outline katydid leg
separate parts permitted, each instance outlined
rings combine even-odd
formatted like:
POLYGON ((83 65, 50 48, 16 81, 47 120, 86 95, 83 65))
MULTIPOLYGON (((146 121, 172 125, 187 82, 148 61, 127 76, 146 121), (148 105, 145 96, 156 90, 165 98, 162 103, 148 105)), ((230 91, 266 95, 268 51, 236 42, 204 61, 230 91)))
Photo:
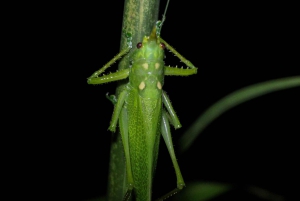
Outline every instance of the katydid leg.
POLYGON ((188 60, 184 57, 178 52, 170 45, 165 41, 161 38, 159 38, 160 42, 164 43, 167 49, 169 50, 175 55, 184 63, 189 67, 191 68, 195 68, 196 70, 196 67, 188 60))
POLYGON ((176 114, 174 109, 173 108, 170 100, 165 92, 166 91, 162 91, 162 98, 164 105, 168 112, 168 114, 165 114, 171 118, 169 118, 171 122, 171 123, 174 127, 176 129, 181 128, 181 124, 179 120, 177 115, 176 114))
MULTIPOLYGON (((122 50, 114 57, 108 62, 100 69, 94 72, 88 79, 88 84, 95 84, 91 81, 95 78, 99 78, 97 77, 102 74, 106 69, 115 63, 116 63, 116 61, 120 59, 130 51, 132 47, 132 37, 130 33, 124 33, 127 40, 128 47, 122 50)), ((114 81, 113 79, 112 81, 114 81)), ((96 84, 98 84, 97 82, 96 84)))
POLYGON ((129 74, 129 69, 124 69, 107 75, 104 75, 100 77, 92 77, 88 78, 88 84, 101 84, 105 83, 110 82, 121 80, 127 78, 129 74))
POLYGON ((164 75, 167 76, 171 75, 172 76, 187 76, 192 75, 197 73, 197 68, 192 68, 182 69, 184 68, 171 67, 165 66, 165 68, 164 75))
POLYGON ((125 90, 121 92, 119 96, 116 104, 115 104, 113 113, 111 121, 109 128, 110 131, 115 132, 118 120, 122 109, 125 102, 126 97, 127 97, 128 92, 129 91, 125 90))
POLYGON ((123 107, 119 118, 119 123, 121 136, 124 149, 126 165, 126 173, 127 177, 128 189, 124 197, 123 201, 127 201, 130 197, 133 189, 134 184, 132 172, 130 157, 129 142, 128 123, 128 121, 127 108, 123 107))
POLYGON ((126 47, 128 48, 124 49, 120 52, 108 62, 100 69, 99 70, 94 72, 88 79, 88 81, 92 79, 92 78, 96 78, 104 72, 104 71, 118 60, 128 53, 130 51, 131 47, 126 47))
POLYGON ((131 166, 130 157, 129 145, 128 126, 128 120, 127 109, 128 108, 124 107, 124 104, 129 91, 125 90, 120 93, 120 94, 115 105, 115 106, 112 118, 109 129, 113 132, 115 132, 118 120, 119 120, 120 131, 125 155, 126 167, 126 173, 127 177, 128 189, 123 200, 126 201, 128 200, 130 196, 133 189, 133 179, 131 166))
POLYGON ((181 190, 185 185, 177 160, 175 154, 171 136, 170 127, 167 115, 167 113, 164 109, 162 112, 162 113, 161 132, 165 142, 171 158, 175 170, 177 181, 177 188, 158 199, 160 201, 165 199, 175 194, 181 190))

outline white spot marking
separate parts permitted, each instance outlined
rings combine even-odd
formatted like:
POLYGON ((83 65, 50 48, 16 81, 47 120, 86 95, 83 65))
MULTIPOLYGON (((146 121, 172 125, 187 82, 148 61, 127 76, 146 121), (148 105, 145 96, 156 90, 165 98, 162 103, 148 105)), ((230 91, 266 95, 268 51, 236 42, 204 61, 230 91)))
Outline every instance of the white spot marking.
POLYGON ((159 63, 155 63, 155 68, 158 69, 160 65, 159 63))
POLYGON ((145 88, 145 83, 142 81, 139 86, 139 89, 142 90, 145 88))
POLYGON ((142 63, 143 68, 147 70, 148 68, 148 63, 144 63, 143 65, 142 63))
POLYGON ((157 84, 158 89, 162 89, 161 83, 158 81, 157 84))

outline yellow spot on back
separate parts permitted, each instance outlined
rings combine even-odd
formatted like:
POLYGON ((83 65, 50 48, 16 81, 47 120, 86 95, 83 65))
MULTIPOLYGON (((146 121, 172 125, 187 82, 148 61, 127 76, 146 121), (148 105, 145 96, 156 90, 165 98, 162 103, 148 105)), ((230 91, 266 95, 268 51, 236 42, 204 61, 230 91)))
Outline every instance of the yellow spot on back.
POLYGON ((158 89, 162 89, 161 83, 158 81, 157 84, 158 89))
POLYGON ((147 70, 148 68, 148 63, 144 63, 143 65, 142 63, 143 68, 147 70))
POLYGON ((160 65, 159 63, 155 63, 155 68, 158 69, 160 65))
POLYGON ((139 89, 142 90, 145 88, 145 83, 142 81, 139 86, 139 89))

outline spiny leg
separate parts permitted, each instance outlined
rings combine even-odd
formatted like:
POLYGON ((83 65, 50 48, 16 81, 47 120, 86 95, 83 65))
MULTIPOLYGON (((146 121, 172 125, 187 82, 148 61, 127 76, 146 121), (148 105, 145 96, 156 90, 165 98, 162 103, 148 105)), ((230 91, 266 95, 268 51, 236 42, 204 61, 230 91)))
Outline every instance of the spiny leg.
POLYGON ((113 64, 119 59, 123 56, 128 53, 131 48, 130 47, 126 47, 128 48, 124 49, 120 52, 108 62, 101 68, 97 71, 94 72, 88 79, 88 81, 92 79, 93 78, 99 78, 97 77, 101 74, 109 67, 113 64))
POLYGON ((185 64, 190 68, 196 68, 191 62, 184 57, 178 52, 170 45, 165 41, 161 38, 159 38, 159 41, 165 44, 166 48, 168 49, 175 55, 185 64))
POLYGON ((182 67, 183 68, 171 67, 165 66, 164 76, 165 75, 184 76, 188 76, 190 75, 197 74, 197 69, 190 61, 186 59, 180 54, 171 46, 165 41, 161 38, 158 39, 163 43, 164 43, 167 48, 168 49, 179 58, 182 62, 188 66, 187 70, 182 67))
POLYGON ((101 84, 105 83, 110 82, 121 80, 127 78, 129 75, 129 69, 124 69, 107 75, 102 75, 104 76, 98 77, 88 78, 88 84, 101 84))
POLYGON ((158 199, 157 201, 161 201, 175 194, 181 190, 185 185, 177 160, 175 154, 171 136, 170 127, 168 120, 167 113, 164 109, 162 112, 162 116, 161 131, 163 137, 169 152, 173 165, 175 170, 177 181, 177 188, 176 188, 170 192, 158 199))
POLYGON ((118 60, 128 53, 131 50, 132 46, 132 37, 130 33, 123 32, 127 40, 127 45, 128 47, 119 52, 119 53, 108 62, 101 68, 97 71, 96 71, 88 78, 88 82, 90 85, 90 80, 94 78, 98 78, 98 76, 102 74, 104 71, 118 60))
POLYGON ((165 68, 164 75, 169 76, 167 75, 180 76, 188 76, 190 75, 197 74, 197 68, 188 69, 178 68, 171 67, 165 66, 165 68))

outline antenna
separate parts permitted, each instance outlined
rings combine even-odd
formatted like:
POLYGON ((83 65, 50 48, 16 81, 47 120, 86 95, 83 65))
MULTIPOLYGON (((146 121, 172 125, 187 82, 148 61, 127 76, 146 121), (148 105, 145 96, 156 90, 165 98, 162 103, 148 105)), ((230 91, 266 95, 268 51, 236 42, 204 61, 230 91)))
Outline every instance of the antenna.
POLYGON ((168 0, 165 8, 164 13, 162 17, 162 20, 157 22, 156 24, 157 28, 156 34, 159 36, 161 32, 162 26, 164 22, 166 19, 166 13, 168 8, 169 2, 171 0, 168 0))
POLYGON ((166 5, 164 13, 162 18, 161 27, 161 29, 164 22, 166 19, 166 13, 168 8, 169 2, 171 0, 168 0, 166 5))

